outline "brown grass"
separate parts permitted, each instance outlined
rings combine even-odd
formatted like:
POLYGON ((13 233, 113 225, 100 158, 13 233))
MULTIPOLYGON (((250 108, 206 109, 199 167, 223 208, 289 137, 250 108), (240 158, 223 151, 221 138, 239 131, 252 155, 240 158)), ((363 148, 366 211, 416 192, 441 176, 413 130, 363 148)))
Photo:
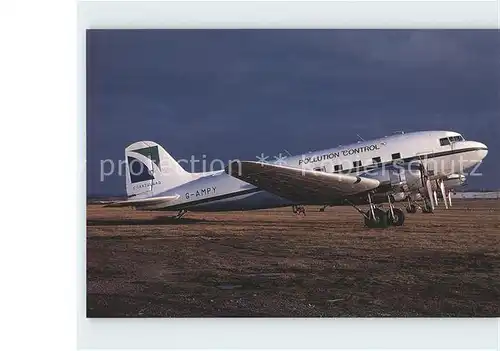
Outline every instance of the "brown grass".
POLYGON ((316 207, 308 207, 307 217, 293 215, 290 208, 251 212, 189 213, 179 222, 172 221, 165 213, 106 208, 96 205, 88 205, 87 266, 87 316, 92 317, 121 317, 276 316, 321 317, 360 316, 500 316, 500 201, 491 200, 455 201, 453 208, 447 211, 441 207, 433 214, 409 214, 404 227, 384 229, 368 229, 363 227, 360 215, 350 207, 329 208, 323 213, 316 207))

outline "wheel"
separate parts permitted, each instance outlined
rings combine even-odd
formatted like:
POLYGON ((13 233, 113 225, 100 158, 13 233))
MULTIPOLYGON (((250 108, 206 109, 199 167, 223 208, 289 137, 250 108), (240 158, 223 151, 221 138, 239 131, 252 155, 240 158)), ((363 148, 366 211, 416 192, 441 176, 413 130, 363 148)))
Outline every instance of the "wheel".
POLYGON ((370 210, 366 212, 366 216, 364 219, 365 225, 370 228, 384 228, 388 227, 388 218, 386 212, 380 209, 376 208, 374 210, 375 218, 372 218, 372 215, 370 210))
POLYGON ((409 205, 407 208, 406 206, 406 211, 409 213, 416 213, 417 211, 417 207, 413 204, 409 205))
POLYGON ((390 225, 398 226, 402 226, 405 220, 405 216, 403 211, 401 209, 395 208, 393 209, 394 217, 392 217, 391 212, 389 209, 386 214, 390 225))
POLYGON ((432 207, 431 207, 427 204, 425 204, 423 208, 422 206, 422 213, 433 213, 433 211, 432 207))

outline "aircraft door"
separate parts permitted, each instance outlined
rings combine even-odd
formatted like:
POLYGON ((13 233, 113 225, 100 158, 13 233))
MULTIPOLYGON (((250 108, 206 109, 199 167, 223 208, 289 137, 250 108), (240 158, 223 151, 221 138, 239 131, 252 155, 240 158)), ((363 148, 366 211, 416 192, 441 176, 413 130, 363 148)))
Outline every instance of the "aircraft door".
POLYGON ((418 159, 419 158, 431 176, 435 171, 434 163, 432 161, 432 159, 428 159, 428 156, 434 153, 434 152, 435 151, 430 149, 425 151, 419 152, 417 154, 418 159))

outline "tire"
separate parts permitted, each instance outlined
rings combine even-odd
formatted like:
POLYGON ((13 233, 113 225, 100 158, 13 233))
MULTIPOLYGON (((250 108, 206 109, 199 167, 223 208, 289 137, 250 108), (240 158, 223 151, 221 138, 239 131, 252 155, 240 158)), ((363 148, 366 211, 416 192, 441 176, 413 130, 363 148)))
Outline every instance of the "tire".
POLYGON ((393 219, 390 210, 388 210, 386 214, 388 218, 389 224, 395 226, 401 226, 404 224, 405 218, 404 212, 400 209, 396 208, 393 209, 394 215, 395 216, 393 219))
POLYGON ((426 204, 422 209, 422 213, 433 213, 433 211, 431 207, 426 204))
POLYGON ((380 209, 376 208, 377 209, 374 209, 375 218, 371 218, 371 210, 367 211, 366 215, 368 218, 365 217, 365 225, 370 228, 386 228, 389 226, 388 219, 386 212, 380 209))
POLYGON ((413 204, 409 205, 411 206, 406 207, 406 211, 409 213, 416 213, 417 211, 417 207, 413 204))

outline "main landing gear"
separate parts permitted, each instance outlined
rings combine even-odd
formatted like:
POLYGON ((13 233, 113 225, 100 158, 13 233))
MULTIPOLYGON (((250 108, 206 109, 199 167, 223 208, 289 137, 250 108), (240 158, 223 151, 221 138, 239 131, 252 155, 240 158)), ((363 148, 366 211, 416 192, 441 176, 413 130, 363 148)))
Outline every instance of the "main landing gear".
POLYGON ((364 215, 364 224, 369 228, 386 228, 389 226, 388 217, 386 213, 386 212, 379 208, 371 208, 371 209, 367 211, 364 215))
POLYGON ((424 202, 423 206, 421 206, 416 202, 412 200, 408 197, 408 204, 406 207, 406 211, 411 214, 416 213, 418 209, 421 209, 422 213, 433 213, 433 209, 432 206, 427 198, 424 198, 424 202))
POLYGON ((390 225, 397 226, 401 226, 404 224, 405 218, 404 212, 401 209, 393 207, 393 199, 390 194, 388 197, 389 209, 386 213, 390 225))
POLYGON ((393 207, 393 199, 388 195, 389 208, 387 211, 375 206, 372 201, 372 197, 369 192, 368 197, 369 206, 370 206, 368 211, 364 212, 354 204, 350 203, 355 209, 363 215, 365 227, 366 226, 369 228, 386 228, 390 226, 401 226, 404 224, 405 218, 404 212, 401 209, 393 207))
POLYGON ((292 205, 292 209, 293 213, 298 214, 296 215, 303 214, 301 215, 306 216, 306 211, 304 206, 300 205, 292 205))
POLYGON ((416 213, 418 208, 420 208, 420 206, 416 202, 412 200, 410 196, 408 196, 407 201, 408 199, 408 204, 406 208, 407 213, 412 213, 410 214, 416 213))
POLYGON ((424 201, 424 206, 422 208, 422 213, 433 213, 434 211, 432 206, 429 200, 426 198, 424 201))

